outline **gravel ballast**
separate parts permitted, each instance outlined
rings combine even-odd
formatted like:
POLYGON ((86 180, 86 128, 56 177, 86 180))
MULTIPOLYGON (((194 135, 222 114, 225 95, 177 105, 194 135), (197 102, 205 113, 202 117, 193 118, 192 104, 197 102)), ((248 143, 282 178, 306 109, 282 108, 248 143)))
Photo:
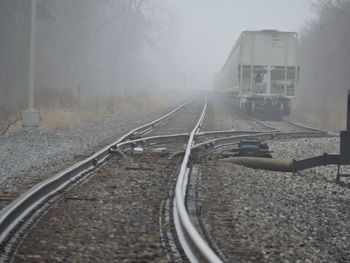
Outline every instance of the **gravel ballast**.
MULTIPOLYGON (((81 185, 72 189, 54 204, 26 236, 17 251, 14 262, 75 262, 173 262, 168 255, 168 234, 172 229, 169 219, 165 217, 165 204, 174 198, 173 194, 180 158, 169 159, 167 155, 161 155, 147 151, 146 146, 144 154, 131 154, 125 159, 117 155, 114 156, 88 180, 81 185)), ((199 118, 203 105, 201 100, 182 109, 172 118, 162 126, 156 127, 151 135, 157 135, 190 132, 199 118)), ((183 147, 182 141, 176 148, 183 147)))
MULTIPOLYGON (((214 245, 220 249, 227 262, 350 262, 350 242, 348 233, 350 232, 350 189, 335 184, 336 166, 320 167, 293 174, 251 169, 227 163, 201 160, 197 163, 200 167, 201 175, 200 193, 201 219, 214 245)), ((43 232, 40 225, 34 228, 32 237, 28 236, 17 258, 18 262, 52 259, 63 261, 84 259, 91 262, 116 260, 120 262, 166 262, 167 256, 160 244, 158 225, 159 214, 157 210, 161 205, 161 201, 168 198, 169 190, 175 179, 174 173, 176 169, 168 162, 149 165, 151 159, 141 157, 141 160, 119 160, 99 172, 97 176, 85 183, 78 192, 68 195, 44 216, 43 232), (52 238, 50 228, 54 230, 53 242, 56 247, 52 255, 44 251, 50 250, 48 239, 52 238), (70 235, 63 234, 68 227, 70 235), (164 171, 169 168, 169 174, 165 176, 164 171), (67 226, 62 225, 63 221, 67 221, 67 226), (87 242, 83 245, 78 244, 82 241, 87 242), (76 212, 72 217, 70 211, 76 212), (79 228, 75 230, 77 221, 79 228)), ((313 139, 309 138, 267 141, 274 159, 302 159, 325 153, 339 153, 339 137, 313 139)), ((213 98, 208 104, 208 113, 202 130, 261 130, 265 128, 259 123, 239 113, 233 113, 234 109, 213 98)), ((174 117, 170 122, 174 128, 160 127, 158 133, 165 134, 187 131, 178 126, 183 117, 174 117)), ((184 119, 191 126, 193 115, 201 110, 198 106, 191 109, 184 119)), ((346 168, 344 172, 350 173, 346 168)))
POLYGON ((281 131, 296 132, 301 132, 310 131, 309 129, 295 125, 286 121, 264 121, 263 123, 269 126, 279 130, 281 131))
POLYGON ((17 191, 24 191, 18 187, 30 184, 34 181, 42 180, 43 174, 56 173, 68 166, 90 155, 104 146, 115 141, 118 138, 130 130, 158 118, 171 111, 176 105, 151 112, 147 111, 139 114, 117 115, 113 117, 109 117, 100 123, 80 123, 74 126, 71 130, 67 131, 58 130, 56 131, 45 131, 37 129, 21 129, 0 137, 0 157, 1 161, 0 170, 0 193, 7 193, 17 191))
POLYGON ((264 131, 268 129, 252 118, 244 114, 234 105, 229 103, 225 100, 211 93, 208 99, 208 105, 206 114, 202 128, 202 131, 209 131, 232 130, 257 131, 264 131))
MULTIPOLYGON (((200 191, 203 222, 214 243, 219 247, 227 262, 350 262, 350 241, 349 237, 350 227, 350 189, 346 186, 340 186, 334 183, 337 172, 337 166, 318 167, 293 174, 251 169, 227 163, 221 163, 203 160, 200 164, 202 174, 200 191)), ((298 160, 328 153, 339 153, 339 137, 309 138, 266 141, 273 152, 273 158, 283 160, 294 159, 298 160)), ((220 116, 214 115, 213 119, 221 119, 221 123, 230 123, 229 114, 225 113, 224 104, 213 105, 220 116), (224 116, 229 116, 226 121, 224 116)), ((343 168, 344 173, 350 173, 350 169, 343 168)), ((286 125, 279 127, 285 129, 286 125)), ((226 107, 226 112, 231 111, 226 107)))
POLYGON ((168 262, 167 254, 161 240, 159 220, 162 201, 168 199, 169 189, 175 182, 178 160, 163 160, 141 157, 141 159, 130 158, 122 160, 115 158, 109 161, 109 165, 101 169, 87 182, 70 193, 66 194, 62 200, 54 205, 36 226, 32 230, 23 242, 16 255, 14 262, 130 262, 138 263, 147 262, 168 262))

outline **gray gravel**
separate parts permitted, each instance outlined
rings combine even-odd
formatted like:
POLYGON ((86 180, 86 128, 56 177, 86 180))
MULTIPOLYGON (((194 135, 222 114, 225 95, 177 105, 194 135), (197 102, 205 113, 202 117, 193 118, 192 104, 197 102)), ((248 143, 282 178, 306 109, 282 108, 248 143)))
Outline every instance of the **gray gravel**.
MULTIPOLYGON (((62 200, 54 205, 26 237, 16 255, 14 262, 123 262, 137 263, 150 262, 169 262, 165 248, 160 237, 160 231, 166 231, 166 229, 160 229, 160 209, 162 201, 168 198, 169 190, 175 183, 178 160, 158 159, 143 156, 139 159, 132 158, 121 160, 114 158, 110 160, 109 165, 102 168, 88 181, 70 193, 66 194, 62 200)), ((161 227, 170 228, 169 224, 161 227)))
POLYGON ((33 170, 43 167, 49 168, 56 164, 64 161, 70 164, 72 159, 80 155, 88 155, 118 138, 118 137, 131 129, 160 117, 175 107, 173 106, 153 112, 147 112, 137 115, 133 114, 120 116, 108 117, 99 124, 91 123, 82 123, 75 125, 70 131, 44 131, 37 129, 22 129, 0 137, 0 158, 1 162, 0 169, 0 192, 4 193, 9 192, 16 191, 18 186, 24 184, 29 180, 35 180, 34 177, 38 176, 38 172, 33 170))
MULTIPOLYGON (((160 218, 163 214, 163 203, 174 198, 170 189, 174 188, 180 159, 171 159, 146 153, 142 155, 131 155, 126 159, 118 159, 117 155, 110 159, 107 165, 98 170, 94 176, 81 185, 68 193, 47 212, 26 237, 18 251, 14 262, 138 262, 166 262, 170 261, 167 256, 168 249, 166 240, 161 239, 161 233, 171 231, 171 225, 165 220, 160 218)), ((201 101, 187 106, 180 111, 163 126, 157 127, 152 134, 161 134, 185 132, 190 133, 199 117, 203 106, 201 101)), ((181 143, 177 148, 183 147, 181 143)))
POLYGON ((309 131, 311 130, 305 128, 294 125, 285 121, 264 121, 263 123, 269 126, 282 131, 294 132, 298 132, 309 131))
MULTIPOLYGON (((201 193, 202 217, 206 228, 215 243, 229 262, 350 262, 350 241, 349 237, 350 227, 350 188, 335 185, 334 181, 337 171, 337 166, 319 167, 293 174, 250 169, 232 164, 202 161, 201 165, 202 175, 201 193)), ((301 159, 323 154, 324 152, 331 153, 339 153, 339 137, 334 137, 313 139, 309 138, 267 141, 275 159, 301 159)), ((221 123, 230 122, 221 111, 225 110, 222 105, 215 105, 219 110, 220 115, 213 118, 221 118, 221 123)), ((343 173, 350 173, 350 168, 344 168, 343 173)))
POLYGON ((266 130, 268 129, 255 120, 244 114, 240 110, 221 98, 218 97, 213 94, 208 98, 208 104, 207 111, 202 129, 202 131, 208 131, 231 130, 236 130, 253 131, 266 130))
POLYGON ((200 99, 195 102, 188 105, 178 111, 176 115, 171 118, 166 124, 156 128, 156 129, 149 133, 144 136, 146 137, 150 136, 163 135, 177 134, 186 133, 190 133, 195 126, 200 116, 204 106, 204 100, 200 99))
MULTIPOLYGON (((204 219, 211 235, 227 257, 229 262, 245 262, 249 261, 270 262, 350 262, 350 242, 348 234, 350 230, 350 189, 336 185, 333 181, 336 174, 336 167, 319 167, 295 174, 255 170, 229 164, 218 165, 214 163, 205 168, 202 180, 203 206, 205 208, 204 219)), ((288 158, 305 158, 319 154, 326 150, 331 153, 335 149, 334 143, 338 141, 334 137, 325 139, 305 139, 275 142, 271 144, 274 151, 274 155, 281 159, 288 158)))

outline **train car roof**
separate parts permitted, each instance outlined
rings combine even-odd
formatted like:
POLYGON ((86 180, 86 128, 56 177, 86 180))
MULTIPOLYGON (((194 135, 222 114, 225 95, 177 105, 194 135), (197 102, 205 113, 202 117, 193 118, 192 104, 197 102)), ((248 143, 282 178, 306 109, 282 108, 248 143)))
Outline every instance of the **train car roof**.
POLYGON ((281 31, 273 29, 265 29, 261 30, 246 30, 241 32, 241 34, 246 33, 274 33, 291 34, 297 34, 297 32, 287 31, 281 31))
POLYGON ((287 31, 281 31, 273 29, 265 29, 261 30, 246 30, 241 32, 239 36, 235 42, 233 47, 230 52, 223 66, 219 72, 216 74, 220 74, 223 71, 227 64, 230 58, 236 49, 239 45, 240 41, 242 37, 245 33, 259 34, 263 33, 270 34, 272 33, 296 35, 297 37, 298 33, 297 32, 287 31))

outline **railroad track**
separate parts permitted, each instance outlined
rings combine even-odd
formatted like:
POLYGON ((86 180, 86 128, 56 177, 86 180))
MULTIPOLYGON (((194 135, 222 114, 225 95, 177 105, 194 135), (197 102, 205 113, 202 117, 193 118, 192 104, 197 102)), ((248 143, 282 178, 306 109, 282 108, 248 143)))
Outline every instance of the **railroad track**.
MULTIPOLYGON (((334 184, 336 168, 332 167, 321 167, 294 174, 251 169, 218 160, 218 156, 226 149, 233 148, 241 139, 251 137, 265 140, 273 151, 273 157, 284 159, 300 159, 321 154, 325 151, 338 152, 339 138, 328 134, 324 131, 293 123, 283 123, 278 126, 273 122, 263 122, 265 132, 261 134, 229 134, 227 131, 224 137, 215 137, 197 144, 192 149, 193 155, 192 164, 196 172, 194 184, 191 188, 196 189, 192 196, 199 196, 196 200, 197 212, 205 235, 210 241, 212 248, 224 262, 306 262, 347 262, 350 258, 348 251, 350 243, 344 235, 350 230, 350 226, 345 218, 350 216, 349 212, 343 209, 348 203, 350 199, 350 191, 334 184)), ((223 128, 241 127, 245 125, 239 121, 241 113, 234 116, 230 108, 216 103, 216 114, 219 125, 226 124, 223 128), (226 122, 226 118, 221 118, 228 112, 235 120, 226 122)), ((248 130, 254 130, 256 126, 252 119, 243 116, 248 130)), ((218 123, 213 122, 212 127, 208 126, 208 130, 212 129, 218 123)))
POLYGON ((85 179, 89 178, 89 176, 99 168, 104 165, 109 158, 116 153, 117 145, 136 136, 140 136, 163 124, 166 121, 173 117, 176 113, 188 104, 183 104, 168 114, 150 123, 137 128, 129 132, 120 138, 114 143, 107 146, 90 157, 78 163, 58 174, 54 177, 40 183, 14 201, 0 212, 0 247, 1 261, 8 261, 13 255, 18 242, 31 224, 31 219, 47 210, 49 202, 54 202, 65 190, 76 183, 80 183, 85 179))
MULTIPOLYGON (((216 150, 231 146, 243 138, 253 137, 262 139, 320 137, 328 136, 324 131, 305 129, 301 132, 283 132, 268 124, 255 121, 251 129, 242 130, 229 128, 223 131, 200 131, 207 121, 205 116, 207 104, 205 103, 203 109, 190 111, 201 117, 192 118, 184 129, 178 129, 183 117, 176 119, 175 113, 186 106, 181 106, 163 118, 132 131, 86 160, 59 174, 56 179, 69 190, 70 185, 81 184, 80 190, 62 194, 61 188, 57 188, 57 183, 45 182, 35 187, 33 192, 24 195, 0 213, 1 253, 1 260, 6 261, 12 260, 17 246, 22 244, 15 258, 15 262, 28 262, 37 260, 64 260, 71 259, 89 261, 104 260, 104 261, 129 259, 157 262, 168 260, 174 262, 218 262, 227 261, 227 254, 222 252, 219 243, 214 240, 203 219, 198 198, 207 195, 192 189, 200 189, 201 175, 207 164, 199 162, 198 158, 215 152, 216 150), (126 196, 139 194, 144 203, 138 199, 132 200, 135 204, 128 209, 128 199, 118 205, 112 214, 101 208, 101 214, 106 217, 97 217, 96 220, 107 237, 123 240, 119 243, 114 241, 98 240, 100 243, 105 241, 109 244, 108 248, 99 246, 92 246, 94 253, 78 253, 74 259, 74 254, 77 249, 84 251, 84 245, 77 248, 71 234, 67 241, 64 237, 65 229, 56 225, 71 216, 60 211, 71 211, 66 208, 78 204, 85 208, 75 213, 83 218, 78 224, 85 225, 85 221, 97 216, 85 212, 98 209, 100 202, 110 204, 117 203, 126 196), (157 225, 154 220, 157 209, 160 210, 160 237, 156 237, 159 232, 153 226, 151 231, 141 227, 142 231, 131 234, 127 231, 121 234, 116 230, 110 234, 106 228, 111 217, 115 218, 126 212, 134 218, 141 218, 149 213, 144 225, 157 225), (44 237, 61 241, 56 243, 56 248, 50 248, 51 253, 42 255, 32 251, 45 251, 48 241, 41 243, 44 237), (39 217, 43 216, 43 209, 47 214, 43 217, 44 221, 33 227, 33 214, 39 217), (167 129, 167 125, 159 126, 170 119, 175 122, 172 129, 167 129), (34 228, 25 240, 21 240, 27 228, 34 228), (52 226, 52 220, 56 221, 54 226, 56 238, 50 236, 52 226), (49 205, 44 203, 49 200, 56 205, 48 211, 49 205), (127 187, 128 183, 136 180, 136 187, 127 187), (158 201, 151 192, 159 191, 158 201), (130 242, 135 244, 135 249, 130 251, 130 242), (123 248, 112 251, 111 245, 123 248), (135 177, 141 176, 144 181, 138 182, 135 177), (36 194, 37 190, 45 192, 42 196, 36 194), (29 214, 32 219, 28 221, 23 221, 29 214), (114 184, 115 180, 121 181, 123 185, 114 184), (25 227, 20 231, 14 232, 14 230, 20 230, 18 226, 25 227), (106 189, 106 185, 112 185, 111 189, 106 189), (135 213, 138 208, 144 212, 135 213), (94 177, 85 182, 93 173, 94 177), (54 188, 54 193, 48 191, 54 188), (149 237, 148 232, 154 232, 149 237), (75 180, 74 174, 79 175, 75 180), (19 211, 27 212, 22 215, 19 211), (155 132, 156 127, 161 130, 155 132), (128 240, 125 236, 132 236, 128 240), (72 247, 65 245, 71 243, 72 247), (112 258, 107 257, 108 252, 112 258), (183 157, 181 163, 179 157, 183 157), (84 180, 80 179, 84 175, 84 180)), ((82 240, 89 240, 89 236, 96 235, 99 227, 91 223, 92 232, 87 231, 86 236, 81 235, 81 227, 69 229, 82 240)), ((139 220, 127 221, 129 217, 124 217, 122 223, 117 220, 111 220, 116 224, 108 226, 129 228, 129 224, 141 225, 139 220)), ((70 225, 76 224, 70 221, 70 225)))
POLYGON ((326 131, 321 129, 310 127, 300 123, 286 119, 284 119, 280 121, 261 121, 257 120, 267 127, 271 127, 269 128, 274 129, 281 131, 298 132, 304 132, 302 131, 311 132, 326 132, 326 131))

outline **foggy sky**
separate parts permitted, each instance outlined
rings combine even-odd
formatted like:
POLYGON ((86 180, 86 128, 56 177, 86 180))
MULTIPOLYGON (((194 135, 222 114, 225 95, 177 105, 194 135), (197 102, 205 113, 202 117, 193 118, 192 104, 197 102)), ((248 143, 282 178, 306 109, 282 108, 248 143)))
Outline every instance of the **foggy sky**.
POLYGON ((160 78, 167 79, 169 84, 171 83, 180 87, 187 83, 187 87, 202 88, 210 88, 213 75, 220 70, 241 31, 248 30, 276 29, 283 31, 293 31, 300 32, 303 26, 314 17, 308 0, 169 0, 168 6, 171 16, 167 31, 162 38, 164 42, 154 59, 163 61, 160 71, 165 70, 164 74, 158 74, 160 78), (176 80, 168 81, 172 77, 176 80))

